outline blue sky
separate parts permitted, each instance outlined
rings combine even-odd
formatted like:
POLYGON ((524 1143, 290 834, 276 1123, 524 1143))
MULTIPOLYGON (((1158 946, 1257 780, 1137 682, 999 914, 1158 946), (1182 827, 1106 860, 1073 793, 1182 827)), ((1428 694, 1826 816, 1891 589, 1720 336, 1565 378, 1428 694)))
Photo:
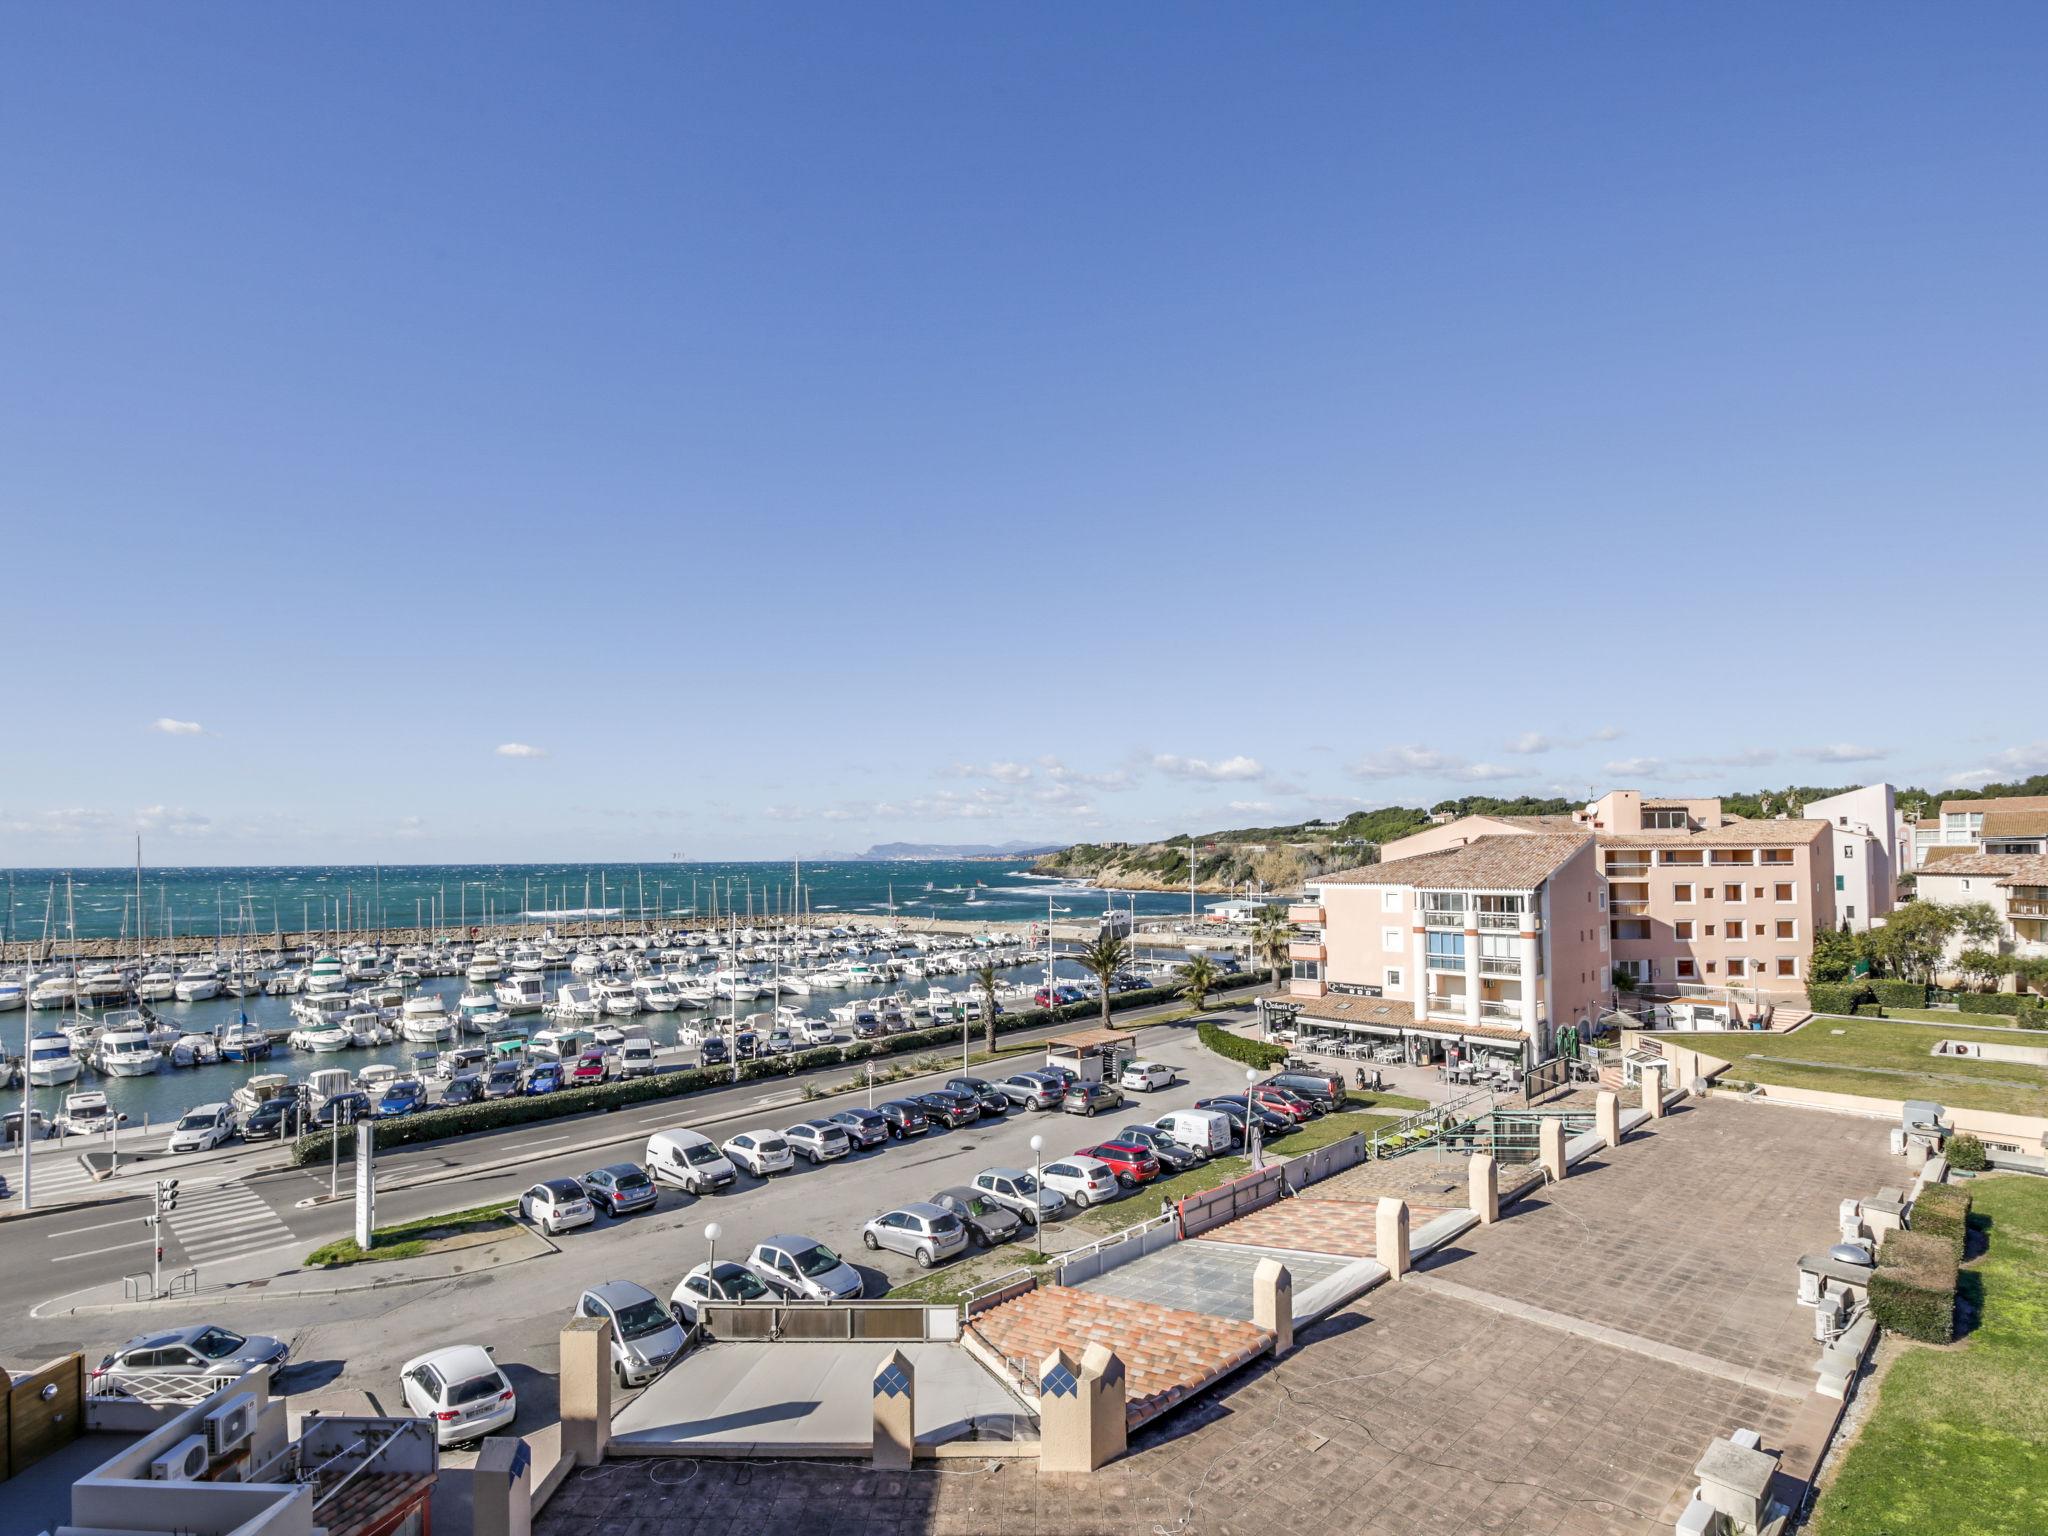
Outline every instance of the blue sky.
POLYGON ((1317 6, 125 6, 10 6, 1 22, 0 551, 9 634, 0 863, 120 862, 142 826, 154 862, 785 855, 882 841, 1138 836, 1450 795, 1847 781, 1954 782, 2048 770, 2034 573, 2048 553, 2045 12, 2039 7, 1317 6))

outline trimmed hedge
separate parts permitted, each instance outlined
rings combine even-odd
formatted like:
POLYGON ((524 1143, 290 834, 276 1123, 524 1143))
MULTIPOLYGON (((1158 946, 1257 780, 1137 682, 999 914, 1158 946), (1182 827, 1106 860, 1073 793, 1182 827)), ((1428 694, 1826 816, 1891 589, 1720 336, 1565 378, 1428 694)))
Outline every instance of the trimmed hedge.
POLYGON ((2019 1028, 2025 1030, 2041 1030, 2048 1029, 2048 1007, 2037 1002, 2029 1001, 2022 1005, 2016 1017, 2019 1028))
POLYGON ((1288 1053, 1285 1047, 1244 1037, 1213 1023, 1203 1023, 1198 1026, 1198 1038, 1201 1045, 1219 1055, 1265 1071, 1284 1062, 1288 1053))
POLYGON ((1972 1198, 1968 1190, 1956 1185, 1937 1184, 1926 1187, 1911 1205, 1911 1230, 1948 1241, 1959 1264, 1963 1260, 1972 1198))
POLYGON ((1980 1139, 1973 1135, 1965 1133, 1950 1138, 1945 1146, 1944 1151, 1951 1168, 1963 1172, 1979 1172, 1986 1169, 1988 1162, 1986 1151, 1980 1139))
POLYGON ((1872 1314, 1881 1325, 1904 1336, 1933 1344, 1947 1344, 1953 1336, 1955 1296, 1959 1265, 1945 1238, 1904 1230, 1886 1233, 1868 1291, 1872 1314))
POLYGON ((1927 986, 1923 983, 1894 979, 1871 979, 1866 983, 1876 1002, 1885 1007, 1902 1007, 1923 1008, 1927 1006, 1927 986))
POLYGON ((1808 1005, 1817 1013, 1853 1015, 1859 1006, 1877 1000, 1869 985, 1860 981, 1843 983, 1810 983, 1807 988, 1808 1005))
MULTIPOLYGON (((731 1067, 669 1069, 646 1077, 559 1090, 554 1093, 427 1110, 375 1123, 379 1148, 409 1145, 684 1096, 732 1084, 731 1067)), ((837 1046, 818 1047, 781 1057, 756 1058, 740 1063, 739 1081, 754 1081, 871 1059, 959 1047, 962 1027, 954 1023, 837 1046)), ((1099 1016, 1099 1003, 1092 1001, 1051 1010, 1035 1008, 997 1016, 997 1035, 1099 1016)), ((1112 994, 1111 1013, 1173 1001, 1182 994, 1177 985, 1112 994)), ((329 1160, 334 1132, 316 1131, 301 1137, 293 1147, 292 1162, 300 1166, 329 1160)), ((979 1040, 984 1026, 978 1018, 966 1025, 971 1040, 979 1040)))
POLYGON ((1956 1003, 1960 1012, 1974 1014, 2016 1017, 2030 1000, 2017 993, 1985 993, 1963 992, 1956 995, 1956 1003))

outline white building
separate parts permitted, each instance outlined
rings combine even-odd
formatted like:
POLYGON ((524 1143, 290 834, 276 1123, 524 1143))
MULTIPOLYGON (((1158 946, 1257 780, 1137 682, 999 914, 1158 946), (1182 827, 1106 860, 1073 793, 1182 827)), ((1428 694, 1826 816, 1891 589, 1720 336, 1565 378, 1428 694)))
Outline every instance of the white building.
POLYGON ((1857 932, 1869 929, 1873 920, 1887 915, 1895 905, 1900 875, 1915 864, 1913 825, 1897 810, 1893 786, 1880 782, 1805 804, 1806 819, 1827 821, 1834 847, 1835 914, 1841 925, 1857 932))

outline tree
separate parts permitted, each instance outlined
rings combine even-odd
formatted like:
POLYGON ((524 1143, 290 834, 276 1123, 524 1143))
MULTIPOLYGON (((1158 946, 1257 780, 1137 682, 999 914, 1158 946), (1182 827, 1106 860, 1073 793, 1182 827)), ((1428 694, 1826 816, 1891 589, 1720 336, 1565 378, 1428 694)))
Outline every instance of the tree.
POLYGON ((973 981, 982 993, 986 1053, 992 1056, 995 1051, 998 976, 993 963, 983 962, 973 973, 973 981))
POLYGON ((1896 909, 1882 927, 1872 929, 1864 940, 1873 965, 1894 976, 1907 980, 1930 981, 1956 925, 1958 909, 1916 899, 1896 909))
POLYGON ((1985 989, 1991 988, 2008 968, 2008 963, 1994 952, 1975 947, 1964 949, 1956 959, 1955 968, 1962 976, 1985 989))
POLYGON ((1982 902, 1961 905, 1946 909, 1953 914, 1951 932, 1975 947, 1996 946, 2002 934, 2002 924, 1992 905, 1982 902))
POLYGON ((1280 990, 1280 968, 1289 958, 1289 947, 1293 939, 1293 928, 1282 908, 1268 904, 1262 907, 1253 921, 1251 938, 1255 956, 1270 966, 1275 991, 1280 990))
POLYGON ((1809 968, 1809 980, 1814 983, 1829 984, 1850 980, 1855 962, 1861 957, 1861 946, 1856 934, 1844 929, 1823 929, 1815 934, 1809 968))
POLYGON ((1631 996, 1636 992, 1638 983, 1634 973, 1617 965, 1612 971, 1611 979, 1614 989, 1624 996, 1631 996))
POLYGON ((1194 955, 1180 970, 1184 993, 1197 1013, 1205 1008, 1208 995, 1219 981, 1219 973, 1214 963, 1206 953, 1194 955))
POLYGON ((1112 984, 1129 959, 1129 946, 1125 939, 1106 930, 1074 957, 1098 982, 1102 1024, 1109 1028, 1112 984))

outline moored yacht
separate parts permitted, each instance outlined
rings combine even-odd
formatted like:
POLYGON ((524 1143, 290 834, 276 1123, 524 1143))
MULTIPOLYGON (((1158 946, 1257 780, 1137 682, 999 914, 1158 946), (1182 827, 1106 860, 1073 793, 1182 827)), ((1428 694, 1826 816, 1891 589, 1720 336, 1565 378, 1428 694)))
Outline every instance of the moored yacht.
POLYGON ((140 1001, 149 1002, 169 1001, 176 997, 177 974, 169 969, 158 967, 147 971, 137 982, 137 996, 140 1001))
POLYGON ((662 976, 639 977, 633 984, 632 991, 640 1007, 649 1011, 672 1011, 680 1006, 680 998, 674 983, 662 976))
POLYGON ((416 1043, 436 1044, 453 1038, 456 1029, 440 994, 423 992, 405 999, 401 1008, 398 1028, 402 1038, 416 1043))
POLYGON ((39 978, 29 992, 29 1005, 38 1010, 62 1009, 72 1005, 77 995, 77 981, 72 975, 59 973, 39 978))
POLYGON ((497 1001, 507 1014, 538 1012, 545 1004, 545 989, 541 976, 535 972, 515 972, 497 983, 494 990, 497 1001))
POLYGON ((331 951, 325 951, 316 955, 305 975, 302 991, 308 994, 338 993, 346 989, 348 982, 339 956, 331 951))
POLYGON ((503 1025, 508 1016, 492 991, 478 986, 464 991, 458 1002, 459 1021, 463 1029, 475 1033, 487 1034, 503 1025))
POLYGON ((602 1012, 602 1005, 596 998, 590 985, 573 981, 558 988, 555 1001, 550 1010, 554 1016, 564 1018, 595 1018, 602 1012))
POLYGON ((119 1077, 138 1077, 156 1073, 164 1060, 151 1041, 149 1025, 137 1014, 109 1017, 98 1035, 93 1063, 100 1074, 119 1077))
POLYGON ((33 1035, 28 1044, 27 1075, 32 1086, 55 1086, 75 1081, 80 1074, 80 1063, 68 1036, 55 1032, 33 1035))
POLYGON ((632 985, 614 978, 600 978, 592 983, 591 991, 603 1012, 612 1015, 629 1016, 638 1011, 639 1003, 632 985))
POLYGON ((223 1060, 231 1062, 255 1061, 267 1058, 271 1050, 271 1039, 264 1029, 243 1017, 237 1022, 221 1026, 216 1031, 215 1037, 219 1056, 223 1060))
POLYGON ((474 951, 465 972, 466 979, 473 983, 485 983, 498 981, 505 973, 503 962, 495 949, 485 946, 474 951))
POLYGON ((218 995, 220 988, 219 976, 212 965, 193 965, 181 972, 176 981, 174 991, 176 1000, 187 1003, 208 1000, 218 995))

